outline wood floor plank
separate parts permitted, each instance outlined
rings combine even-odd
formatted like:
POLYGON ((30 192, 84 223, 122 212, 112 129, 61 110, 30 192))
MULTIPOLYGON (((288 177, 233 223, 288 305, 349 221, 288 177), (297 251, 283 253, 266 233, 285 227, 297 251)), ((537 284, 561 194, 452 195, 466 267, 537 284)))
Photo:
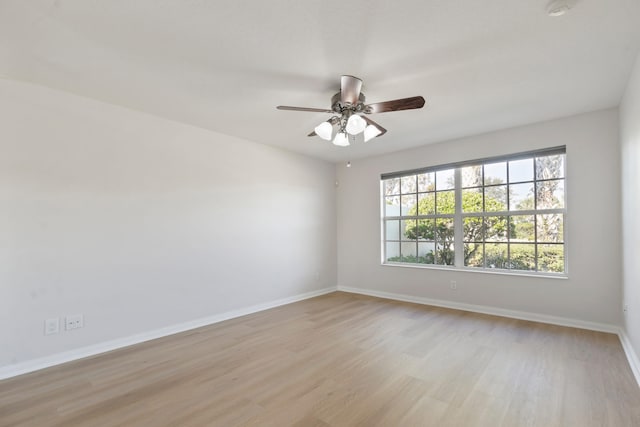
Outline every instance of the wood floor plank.
POLYGON ((640 389, 634 379, 617 336, 609 334, 337 292, 287 305, 13 378, 0 382, 0 427, 98 426, 294 426, 327 427, 350 426, 640 426, 640 389))

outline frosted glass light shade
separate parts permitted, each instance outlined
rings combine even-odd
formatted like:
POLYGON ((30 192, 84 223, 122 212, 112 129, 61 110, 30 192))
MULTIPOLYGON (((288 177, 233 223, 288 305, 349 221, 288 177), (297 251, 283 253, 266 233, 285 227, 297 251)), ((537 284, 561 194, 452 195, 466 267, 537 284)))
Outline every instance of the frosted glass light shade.
POLYGON ((343 132, 339 132, 335 137, 333 141, 333 144, 337 146, 347 146, 351 145, 349 143, 347 134, 343 132))
POLYGON ((366 121, 359 115, 354 114, 349 117, 346 126, 346 132, 352 135, 356 135, 364 131, 367 125, 366 121))
POLYGON ((319 137, 325 140, 330 141, 332 136, 333 128, 333 127, 329 122, 325 121, 315 127, 314 131, 319 137))
POLYGON ((369 125, 365 128, 364 133, 364 141, 366 142, 376 137, 381 134, 381 130, 376 127, 377 126, 371 125, 369 125))

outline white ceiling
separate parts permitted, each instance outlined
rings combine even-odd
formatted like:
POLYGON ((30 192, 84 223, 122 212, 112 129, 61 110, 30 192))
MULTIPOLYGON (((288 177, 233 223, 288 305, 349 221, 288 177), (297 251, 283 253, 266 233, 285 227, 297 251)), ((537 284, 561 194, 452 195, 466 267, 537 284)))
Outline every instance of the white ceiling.
POLYGON ((345 161, 459 137, 618 105, 640 45, 640 0, 578 0, 569 14, 554 19, 546 14, 547 0, 338 0, 0 0, 0 73, 6 77, 48 86, 246 139, 280 147, 332 161, 345 161), (371 117, 389 130, 385 136, 342 149, 307 133, 330 115, 275 110, 276 104, 325 108, 338 90, 341 73, 362 77, 368 103, 421 95, 428 101, 424 109, 380 114, 371 117))

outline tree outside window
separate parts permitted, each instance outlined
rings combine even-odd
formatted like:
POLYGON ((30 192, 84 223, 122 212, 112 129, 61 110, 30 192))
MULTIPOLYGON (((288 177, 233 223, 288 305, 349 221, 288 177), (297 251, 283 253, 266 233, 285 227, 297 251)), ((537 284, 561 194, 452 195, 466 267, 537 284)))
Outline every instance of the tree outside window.
POLYGON ((556 151, 552 153, 535 153, 529 156, 516 155, 512 158, 493 160, 446 169, 426 170, 422 172, 383 180, 383 217, 385 229, 384 243, 385 263, 455 266, 468 268, 559 273, 565 272, 564 241, 564 220, 566 211, 564 191, 565 183, 565 153, 556 151))

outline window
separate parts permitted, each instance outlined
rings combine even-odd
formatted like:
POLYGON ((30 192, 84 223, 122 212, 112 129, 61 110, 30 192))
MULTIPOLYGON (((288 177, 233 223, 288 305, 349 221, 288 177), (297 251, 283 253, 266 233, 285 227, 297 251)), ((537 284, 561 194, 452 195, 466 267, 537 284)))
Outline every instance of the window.
POLYGON ((565 194, 565 147, 559 147, 542 151, 523 153, 506 157, 480 160, 382 175, 383 262, 387 264, 409 264, 449 266, 470 269, 490 269, 558 274, 566 272, 564 226, 566 213, 565 194))

